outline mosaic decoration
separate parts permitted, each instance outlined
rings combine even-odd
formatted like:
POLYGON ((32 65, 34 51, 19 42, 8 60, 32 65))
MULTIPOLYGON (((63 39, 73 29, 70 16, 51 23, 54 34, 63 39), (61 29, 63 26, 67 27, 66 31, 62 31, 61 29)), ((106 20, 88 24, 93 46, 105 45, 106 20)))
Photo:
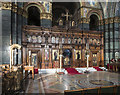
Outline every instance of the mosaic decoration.
POLYGON ((95 6, 96 2, 95 0, 88 0, 88 1, 91 6, 95 6))
POLYGON ((49 11, 49 3, 45 3, 45 6, 48 13, 49 11))
POLYGON ((83 8, 83 17, 86 17, 88 11, 87 8, 83 8))

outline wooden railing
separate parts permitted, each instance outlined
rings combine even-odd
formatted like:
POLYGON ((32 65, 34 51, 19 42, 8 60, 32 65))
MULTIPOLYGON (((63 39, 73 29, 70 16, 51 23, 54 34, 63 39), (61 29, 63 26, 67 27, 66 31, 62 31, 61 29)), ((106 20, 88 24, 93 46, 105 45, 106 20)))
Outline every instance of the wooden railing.
POLYGON ((86 88, 75 90, 66 90, 64 91, 64 95, 120 95, 120 85, 113 85, 111 86, 106 86, 100 87, 90 88, 86 88))

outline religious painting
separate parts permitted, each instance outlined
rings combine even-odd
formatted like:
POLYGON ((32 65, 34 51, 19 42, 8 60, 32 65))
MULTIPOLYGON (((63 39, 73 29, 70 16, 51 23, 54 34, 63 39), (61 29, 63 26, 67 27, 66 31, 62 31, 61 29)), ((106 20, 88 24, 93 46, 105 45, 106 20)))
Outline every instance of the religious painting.
POLYGON ((75 44, 77 44, 77 38, 75 38, 74 41, 75 44))
POLYGON ((32 66, 37 66, 37 54, 33 53, 32 54, 32 66))
POLYGON ((32 42, 32 37, 29 35, 27 35, 27 40, 28 42, 32 42))
POLYGON ((93 66, 97 66, 97 53, 93 53, 93 66))
POLYGON ((68 44, 71 44, 71 38, 68 38, 68 44))
POLYGON ((38 43, 41 43, 42 41, 42 40, 41 36, 36 37, 38 38, 38 43))
POLYGON ((63 37, 62 39, 62 43, 64 44, 65 43, 65 39, 63 37))
POLYGON ((46 55, 44 57, 46 62, 47 61, 49 60, 49 49, 45 49, 44 55, 46 55))
POLYGON ((42 37, 42 43, 45 43, 45 37, 42 37))
POLYGON ((62 26, 63 24, 63 20, 61 18, 59 21, 59 25, 62 26))
POLYGON ((52 50, 52 60, 54 61, 58 61, 59 59, 59 50, 52 50))
POLYGON ((51 37, 48 37, 48 43, 51 43, 51 37))
POLYGON ((35 43, 37 42, 37 37, 36 36, 32 36, 32 40, 34 44, 35 43))
POLYGON ((59 37, 56 38, 56 43, 60 42, 59 41, 59 37))
POLYGON ((72 21, 72 27, 75 26, 75 21, 72 21))
POLYGON ((45 6, 48 13, 49 11, 49 3, 46 3, 45 6))
POLYGON ((89 39, 89 43, 92 44, 92 39, 89 39))
POLYGON ((64 59, 64 65, 70 65, 70 60, 68 56, 64 59))
POLYGON ((55 37, 52 37, 52 43, 55 43, 55 37))
POLYGON ((86 17, 87 13, 88 9, 87 11, 87 8, 83 8, 83 17, 86 17))
POLYGON ((81 50, 75 50, 75 59, 79 60, 80 58, 81 60, 81 50))
POLYGON ((63 57, 64 65, 70 65, 70 59, 72 58, 72 54, 71 50, 67 49, 66 48, 63 52, 63 57))
POLYGON ((101 44, 100 43, 99 38, 97 41, 97 45, 101 44))
POLYGON ((81 44, 81 38, 79 38, 78 41, 79 44, 81 44))
POLYGON ((67 38, 67 36, 65 39, 65 43, 68 43, 67 38))

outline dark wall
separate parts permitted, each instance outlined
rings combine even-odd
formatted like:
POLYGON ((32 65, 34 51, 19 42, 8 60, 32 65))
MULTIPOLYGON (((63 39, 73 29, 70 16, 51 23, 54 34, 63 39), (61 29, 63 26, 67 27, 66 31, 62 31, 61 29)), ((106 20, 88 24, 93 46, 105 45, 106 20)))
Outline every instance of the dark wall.
MULTIPOLYGON (((0 55, 0 64, 9 64, 10 62, 10 45, 14 44, 18 44, 21 45, 22 35, 22 26, 27 24, 27 18, 23 17, 22 14, 18 14, 17 12, 14 12, 10 10, 2 10, 2 14, 0 10, 0 13, 2 17, 2 31, 0 35, 0 41, 3 41, 1 42, 0 53, 3 55, 0 55), (11 42, 13 43, 10 43, 10 38, 12 40, 11 42)), ((17 64, 21 64, 22 63, 21 60, 21 50, 16 51, 19 53, 15 56, 14 55, 14 59, 17 64)))
POLYGON ((10 63, 10 49, 9 51, 10 45, 10 40, 11 26, 11 11, 9 10, 2 10, 2 64, 6 64, 10 63))

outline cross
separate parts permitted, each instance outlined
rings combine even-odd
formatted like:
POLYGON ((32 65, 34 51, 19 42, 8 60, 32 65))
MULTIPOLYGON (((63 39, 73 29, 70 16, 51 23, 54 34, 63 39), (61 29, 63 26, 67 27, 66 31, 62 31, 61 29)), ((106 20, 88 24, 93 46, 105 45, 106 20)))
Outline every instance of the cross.
POLYGON ((62 16, 66 17, 66 21, 68 21, 68 18, 73 16, 68 14, 70 13, 67 11, 66 10, 66 14, 62 14, 62 16))

